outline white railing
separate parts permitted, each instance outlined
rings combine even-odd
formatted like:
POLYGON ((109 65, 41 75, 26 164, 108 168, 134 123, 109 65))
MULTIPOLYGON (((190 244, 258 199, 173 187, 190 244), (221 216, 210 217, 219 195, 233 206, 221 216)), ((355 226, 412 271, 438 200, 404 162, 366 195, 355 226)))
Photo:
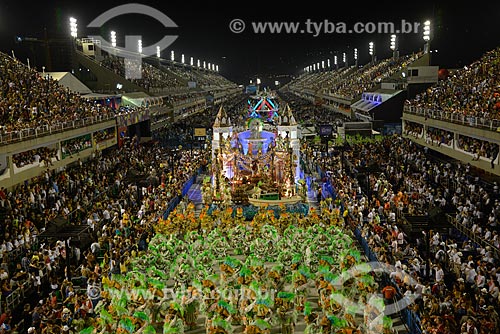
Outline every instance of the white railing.
POLYGON ((484 117, 480 117, 469 115, 464 114, 459 112, 452 112, 427 108, 405 105, 404 108, 404 112, 411 114, 419 115, 433 119, 444 121, 471 127, 475 127, 489 130, 494 131, 499 131, 500 125, 500 120, 496 119, 489 119, 484 117))
POLYGON ((23 141, 62 132, 87 126, 115 119, 115 113, 108 113, 106 114, 98 115, 81 119, 79 119, 47 125, 43 125, 35 128, 27 128, 9 132, 0 132, 0 145, 5 145, 10 143, 23 141))

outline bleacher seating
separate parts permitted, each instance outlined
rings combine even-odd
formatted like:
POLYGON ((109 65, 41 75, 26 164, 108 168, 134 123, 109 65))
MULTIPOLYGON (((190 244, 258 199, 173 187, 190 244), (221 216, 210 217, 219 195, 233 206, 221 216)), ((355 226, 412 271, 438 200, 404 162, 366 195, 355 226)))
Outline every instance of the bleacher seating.
POLYGON ((492 120, 500 120, 500 73, 499 69, 500 63, 500 47, 488 52, 480 59, 456 71, 446 79, 439 82, 411 100, 406 101, 406 111, 422 113, 428 117, 458 122, 466 120, 465 124, 473 126, 486 125, 492 120))

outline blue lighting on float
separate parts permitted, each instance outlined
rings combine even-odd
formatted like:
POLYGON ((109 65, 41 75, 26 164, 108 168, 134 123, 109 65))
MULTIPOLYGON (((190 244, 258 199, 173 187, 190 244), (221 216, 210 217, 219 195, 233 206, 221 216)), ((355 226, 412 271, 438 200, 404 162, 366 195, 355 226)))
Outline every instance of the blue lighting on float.
MULTIPOLYGON (((259 150, 259 146, 262 145, 262 154, 266 154, 269 147, 275 138, 275 134, 271 132, 265 131, 260 132, 261 138, 255 139, 250 139, 251 131, 247 130, 238 134, 238 141, 241 145, 244 155, 248 155, 249 142, 253 142, 252 145, 252 155, 257 155, 259 150)), ((237 143, 236 141, 232 142, 232 147, 236 147, 237 143)))

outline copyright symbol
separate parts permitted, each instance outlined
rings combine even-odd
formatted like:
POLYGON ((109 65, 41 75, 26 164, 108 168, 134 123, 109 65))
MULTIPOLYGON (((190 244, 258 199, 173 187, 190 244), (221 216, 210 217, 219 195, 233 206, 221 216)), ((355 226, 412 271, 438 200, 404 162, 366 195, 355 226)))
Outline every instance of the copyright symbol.
POLYGON ((229 24, 229 29, 234 33, 240 33, 244 31, 245 29, 245 23, 243 20, 239 19, 233 19, 229 24))

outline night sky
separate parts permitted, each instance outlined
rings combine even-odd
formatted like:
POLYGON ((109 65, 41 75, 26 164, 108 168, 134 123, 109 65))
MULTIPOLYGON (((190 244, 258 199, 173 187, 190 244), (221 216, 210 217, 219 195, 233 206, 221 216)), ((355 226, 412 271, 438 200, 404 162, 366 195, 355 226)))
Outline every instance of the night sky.
MULTIPOLYGON (((299 5, 261 1, 234 1, 232 5, 209 2, 196 2, 186 0, 182 2, 164 1, 160 2, 146 1, 139 2, 154 7, 169 17, 180 27, 166 29, 157 21, 143 15, 126 15, 108 22, 101 32, 106 38, 112 29, 118 33, 118 45, 123 44, 123 36, 127 34, 143 35, 143 45, 150 45, 165 35, 178 35, 177 41, 161 54, 168 59, 172 48, 178 60, 183 52, 188 62, 191 56, 219 65, 222 74, 236 82, 246 84, 249 78, 282 74, 297 75, 306 66, 333 56, 336 51, 340 61, 344 51, 352 58, 353 48, 358 48, 359 64, 369 62, 368 41, 375 41, 377 58, 385 58, 391 55, 389 47, 389 34, 322 34, 317 37, 307 34, 255 34, 250 31, 251 21, 305 21, 309 19, 317 21, 345 22, 349 25, 359 21, 368 22, 392 21, 398 24, 401 20, 422 22, 429 18, 433 25, 433 37, 431 49, 439 51, 432 56, 433 64, 448 68, 464 66, 478 58, 485 52, 500 45, 500 3, 479 1, 466 5, 457 2, 444 4, 438 2, 378 1, 376 6, 352 1, 332 1, 327 5, 318 2, 304 1, 299 5), (233 34, 228 27, 230 21, 236 18, 242 19, 248 24, 244 33, 233 34)), ((45 29, 49 36, 69 34, 68 20, 71 15, 78 19, 79 37, 100 31, 85 28, 88 23, 103 12, 124 2, 112 1, 46 1, 30 4, 25 1, 9 1, 0 1, 0 51, 9 52, 14 49, 19 58, 27 57, 26 48, 14 43, 14 36, 33 37, 41 38, 45 29)), ((415 34, 398 35, 399 50, 402 55, 418 50, 423 47, 422 31, 415 34)))

